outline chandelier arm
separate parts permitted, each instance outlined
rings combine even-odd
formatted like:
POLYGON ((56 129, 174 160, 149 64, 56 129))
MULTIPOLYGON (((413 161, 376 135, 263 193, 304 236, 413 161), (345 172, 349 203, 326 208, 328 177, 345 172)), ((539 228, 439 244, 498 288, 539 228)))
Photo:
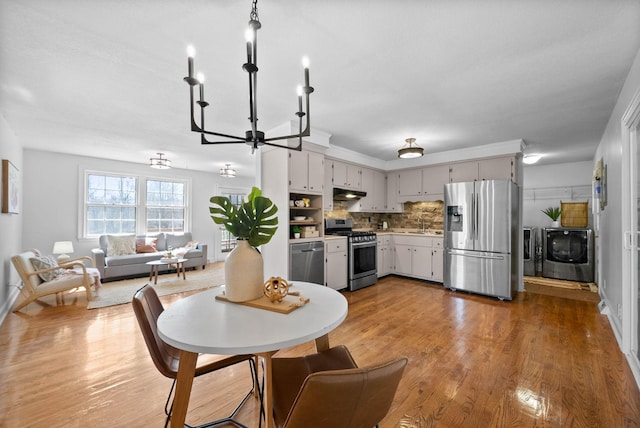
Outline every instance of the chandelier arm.
MULTIPOLYGON (((233 144, 246 143, 245 139, 237 139, 237 137, 230 137, 229 135, 229 138, 236 138, 236 140, 232 141, 210 141, 205 138, 204 134, 201 134, 201 144, 205 145, 210 144, 233 144)), ((221 135, 219 134, 213 134, 216 135, 221 135)))
POLYGON ((199 127, 195 121, 194 116, 195 118, 194 103, 194 91, 193 86, 190 86, 190 108, 191 116, 190 114, 191 127, 191 131, 198 132, 202 132, 202 128, 199 127))
POLYGON ((280 144, 278 144, 270 143, 265 140, 266 141, 262 144, 266 145, 281 148, 285 148, 290 150, 301 151, 302 149, 302 141, 301 138, 297 146, 293 147, 280 144))
MULTIPOLYGON (((252 118, 251 123, 252 127, 253 141, 258 141, 258 134, 257 123, 258 119, 257 112, 257 74, 258 70, 257 63, 257 30, 258 28, 254 25, 252 25, 254 40, 253 38, 252 49, 253 49, 252 56, 253 64, 255 67, 250 74, 250 80, 252 80, 252 85, 253 91, 251 97, 252 97, 251 104, 251 116, 252 118)), ((257 8, 257 1, 254 3, 257 8)), ((257 15, 257 10, 256 11, 256 17, 257 15)))

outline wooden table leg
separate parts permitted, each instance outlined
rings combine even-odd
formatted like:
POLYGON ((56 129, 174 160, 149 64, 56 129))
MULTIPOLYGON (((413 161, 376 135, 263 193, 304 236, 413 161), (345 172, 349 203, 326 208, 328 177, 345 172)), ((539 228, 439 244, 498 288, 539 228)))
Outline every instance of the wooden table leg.
POLYGON ((185 265, 183 261, 181 264, 183 279, 184 280, 186 280, 185 265))
POLYGON ((277 351, 269 352, 257 354, 264 360, 264 390, 263 403, 265 412, 266 428, 275 428, 275 422, 273 418, 273 396, 272 373, 272 355, 277 351))
POLYGON ((180 358, 173 407, 170 428, 184 428, 186 417, 196 365, 198 354, 183 350, 180 352, 180 358))
POLYGON ((315 343, 317 352, 328 350, 330 347, 329 342, 329 338, 328 333, 324 335, 319 337, 315 339, 315 343))
POLYGON ((154 284, 157 284, 158 274, 159 267, 158 265, 154 265, 153 267, 154 277, 154 284))

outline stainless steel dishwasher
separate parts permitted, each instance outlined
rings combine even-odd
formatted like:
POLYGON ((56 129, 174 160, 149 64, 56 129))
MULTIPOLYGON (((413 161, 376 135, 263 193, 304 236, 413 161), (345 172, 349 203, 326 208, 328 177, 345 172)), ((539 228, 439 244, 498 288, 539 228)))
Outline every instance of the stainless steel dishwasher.
POLYGON ((290 271, 288 281, 304 281, 324 285, 324 243, 321 241, 311 241, 313 242, 298 243, 290 244, 290 254, 289 262, 290 271))

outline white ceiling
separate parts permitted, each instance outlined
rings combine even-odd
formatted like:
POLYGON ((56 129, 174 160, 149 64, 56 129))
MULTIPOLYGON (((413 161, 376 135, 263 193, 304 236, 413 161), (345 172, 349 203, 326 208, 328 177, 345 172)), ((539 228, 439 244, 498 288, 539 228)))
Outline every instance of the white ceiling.
MULTIPOLYGON (((528 152, 545 154, 542 164, 591 160, 631 65, 640 48, 640 0, 563 1, 344 0, 260 0, 258 7, 262 28, 259 33, 259 124, 265 132, 295 118, 297 107, 295 88, 302 80, 301 56, 311 57, 311 83, 316 89, 311 98, 312 127, 331 133, 331 144, 384 160, 394 160, 405 139, 414 136, 426 155, 523 138, 528 152)), ((231 162, 241 175, 252 176, 255 161, 246 145, 200 146, 199 135, 188 131, 188 87, 182 80, 187 72, 186 47, 190 42, 197 48, 196 67, 207 75, 206 98, 213 105, 208 108, 207 125, 217 131, 242 135, 248 128, 247 74, 240 67, 245 61, 244 33, 252 2, 235 0, 136 0, 0 0, 0 111, 25 147, 145 163, 157 152, 165 152, 175 167, 211 171, 231 162)))

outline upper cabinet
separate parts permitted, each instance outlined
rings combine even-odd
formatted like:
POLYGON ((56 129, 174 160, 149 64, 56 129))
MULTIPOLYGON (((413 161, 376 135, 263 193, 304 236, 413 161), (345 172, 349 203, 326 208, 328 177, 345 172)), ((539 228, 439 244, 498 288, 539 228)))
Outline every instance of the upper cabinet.
POLYGON ((329 160, 325 160, 324 171, 324 182, 325 180, 324 189, 324 195, 323 199, 324 203, 324 210, 328 211, 332 211, 334 207, 333 202, 333 191, 332 162, 329 160))
POLYGON ((289 187, 290 191, 296 191, 310 193, 322 194, 324 186, 324 155, 319 153, 306 151, 289 151, 289 187))
POLYGON ((357 190, 361 190, 361 167, 358 166, 337 161, 333 161, 333 187, 357 190))
POLYGON ((515 157, 509 156, 507 157, 493 158, 474 161, 457 163, 450 165, 449 182, 463 182, 483 180, 504 179, 516 182, 515 167, 515 157))
POLYGON ((449 182, 469 182, 478 180, 478 161, 472 161, 470 162, 466 162, 456 163, 449 166, 449 182))
POLYGON ((422 169, 422 184, 423 200, 433 201, 434 200, 444 200, 444 187, 449 181, 449 165, 439 165, 422 169))
POLYGON ((385 174, 379 171, 366 168, 361 168, 361 191, 366 192, 366 196, 350 204, 349 211, 366 212, 381 212, 385 211, 387 203, 387 187, 385 174))
POLYGON ((415 201, 420 199, 422 195, 422 169, 412 169, 410 170, 402 170, 397 173, 398 197, 398 202, 415 201))

